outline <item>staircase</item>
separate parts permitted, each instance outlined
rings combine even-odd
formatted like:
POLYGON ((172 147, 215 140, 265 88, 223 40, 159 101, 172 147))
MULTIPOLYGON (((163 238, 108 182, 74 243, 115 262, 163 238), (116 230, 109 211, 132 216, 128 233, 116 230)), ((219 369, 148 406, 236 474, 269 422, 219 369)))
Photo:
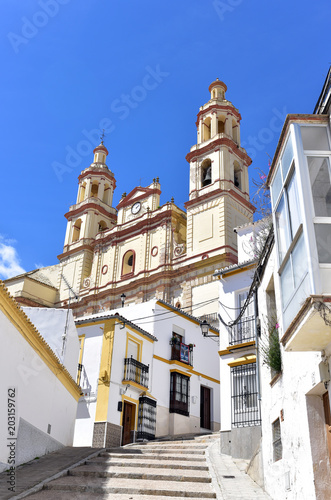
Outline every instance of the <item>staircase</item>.
POLYGON ((217 498, 212 485, 205 454, 208 445, 214 442, 218 435, 210 435, 188 440, 156 442, 129 445, 123 448, 110 449, 87 461, 82 465, 69 470, 67 475, 52 481, 45 485, 43 490, 26 498, 30 500, 58 499, 63 500, 152 500, 178 500, 184 497, 191 500, 217 498))

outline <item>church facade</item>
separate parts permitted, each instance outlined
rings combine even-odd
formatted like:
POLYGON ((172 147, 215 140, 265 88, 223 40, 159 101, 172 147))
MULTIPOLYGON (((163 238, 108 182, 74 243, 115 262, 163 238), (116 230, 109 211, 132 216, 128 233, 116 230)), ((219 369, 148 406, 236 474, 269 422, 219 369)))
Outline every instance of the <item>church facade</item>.
POLYGON ((93 163, 81 172, 76 202, 65 215, 67 224, 63 253, 58 256, 58 264, 7 280, 6 285, 18 301, 26 305, 45 305, 55 307, 71 307, 76 317, 118 307, 125 298, 125 304, 145 302, 154 298, 163 300, 198 317, 206 317, 212 323, 216 321, 217 309, 218 285, 213 275, 216 270, 237 263, 237 243, 233 228, 252 221, 254 208, 249 199, 249 187, 248 170, 251 160, 240 144, 240 113, 225 96, 227 86, 217 79, 209 86, 210 100, 200 108, 197 117, 197 142, 186 156, 189 166, 189 198, 185 205, 186 211, 180 210, 172 200, 160 206, 161 186, 157 177, 148 187, 136 187, 129 194, 124 193, 117 207, 113 207, 113 195, 116 185, 115 175, 106 164, 108 152, 103 142, 95 148, 93 163))

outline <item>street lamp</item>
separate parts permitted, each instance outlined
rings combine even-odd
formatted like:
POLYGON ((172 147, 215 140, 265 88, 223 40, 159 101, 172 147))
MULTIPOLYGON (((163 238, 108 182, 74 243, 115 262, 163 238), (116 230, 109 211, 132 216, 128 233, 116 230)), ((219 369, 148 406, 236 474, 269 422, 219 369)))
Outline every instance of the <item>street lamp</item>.
POLYGON ((120 297, 121 298, 122 306, 123 308, 124 306, 125 301, 126 297, 126 296, 123 292, 120 297))
POLYGON ((206 337, 208 336, 210 325, 206 320, 206 319, 201 323, 200 324, 200 325, 202 333, 203 336, 206 337))

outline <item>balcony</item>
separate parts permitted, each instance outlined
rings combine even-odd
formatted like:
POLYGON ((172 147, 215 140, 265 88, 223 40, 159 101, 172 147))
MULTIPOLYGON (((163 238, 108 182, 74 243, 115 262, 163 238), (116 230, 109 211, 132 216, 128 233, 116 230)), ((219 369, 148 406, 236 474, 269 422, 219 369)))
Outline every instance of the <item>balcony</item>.
POLYGON ((124 358, 124 375, 123 382, 134 382, 141 386, 148 388, 149 378, 149 366, 145 365, 131 357, 132 358, 124 358))
POLYGON ((239 322, 228 329, 229 333, 229 345, 234 345, 241 344, 253 341, 255 341, 255 317, 247 317, 249 318, 244 318, 239 322))
POLYGON ((194 345, 193 344, 189 344, 189 345, 183 343, 177 342, 172 340, 170 343, 171 347, 171 360, 179 361, 188 365, 193 366, 193 349, 194 345))
POLYGON ((321 351, 326 349, 331 343, 331 295, 317 296, 310 295, 302 305, 299 311, 285 332, 281 340, 286 351, 300 352, 301 351, 321 351))

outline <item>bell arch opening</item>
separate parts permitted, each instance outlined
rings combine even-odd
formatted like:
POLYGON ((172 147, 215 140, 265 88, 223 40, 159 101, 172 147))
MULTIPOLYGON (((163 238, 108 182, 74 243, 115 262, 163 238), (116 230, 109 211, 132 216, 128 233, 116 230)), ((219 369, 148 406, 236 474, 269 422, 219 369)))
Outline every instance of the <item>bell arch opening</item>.
POLYGON ((206 159, 202 162, 201 167, 201 183, 202 187, 204 187, 210 184, 211 184, 212 180, 211 173, 211 161, 210 159, 206 159))

